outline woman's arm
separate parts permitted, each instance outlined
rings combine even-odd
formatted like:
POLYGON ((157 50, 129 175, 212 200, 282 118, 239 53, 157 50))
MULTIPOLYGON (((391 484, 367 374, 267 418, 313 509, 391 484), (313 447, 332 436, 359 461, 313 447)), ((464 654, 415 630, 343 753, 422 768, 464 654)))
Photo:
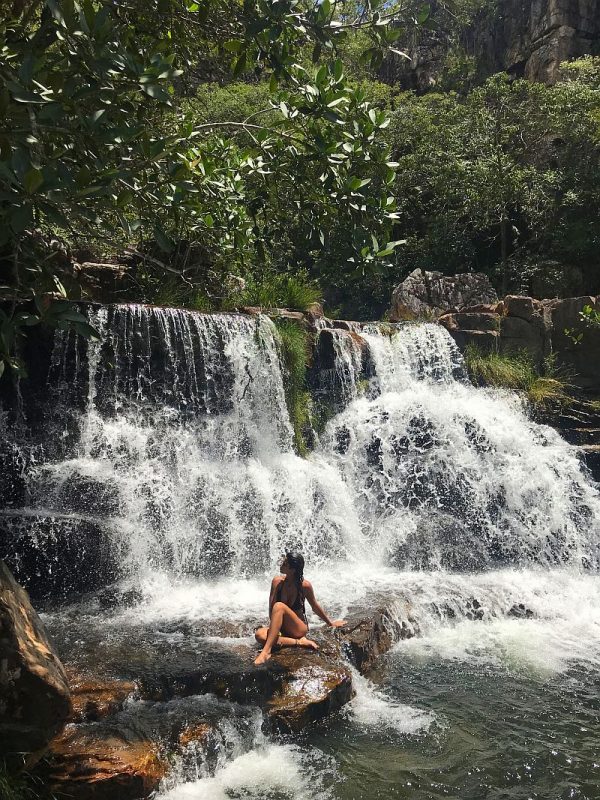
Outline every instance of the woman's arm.
POLYGON ((283 579, 281 576, 275 576, 272 581, 271 586, 269 598, 269 618, 271 617, 271 613, 273 605, 274 605, 277 588, 283 579))
POLYGON ((316 599, 313 588, 310 582, 304 579, 303 584, 303 588, 305 596, 311 607, 315 613, 320 618, 330 627, 340 627, 346 624, 344 620, 332 620, 321 606, 316 599))

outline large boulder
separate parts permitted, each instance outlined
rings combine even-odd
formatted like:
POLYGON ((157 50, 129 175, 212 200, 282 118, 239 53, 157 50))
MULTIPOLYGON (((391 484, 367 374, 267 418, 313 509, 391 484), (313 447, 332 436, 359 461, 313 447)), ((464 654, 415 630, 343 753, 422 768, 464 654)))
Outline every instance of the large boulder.
POLYGON ((71 711, 70 693, 66 674, 62 664, 53 651, 40 619, 30 603, 27 593, 16 582, 4 562, 0 561, 0 754, 10 763, 18 766, 23 756, 27 765, 33 764, 45 750, 49 742, 63 727, 71 711))
POLYGON ((278 677, 275 690, 266 704, 267 718, 272 728, 282 732, 295 732, 339 709, 353 697, 352 675, 344 661, 339 642, 333 635, 318 637, 320 649, 316 652, 296 647, 287 647, 274 654, 267 666, 268 670, 278 677))
POLYGON ((600 391, 600 328, 582 322, 580 315, 584 307, 589 306, 600 312, 600 297, 584 296, 583 297, 559 299, 543 301, 544 311, 548 325, 552 328, 552 350, 556 355, 557 363, 573 376, 573 383, 588 390, 600 391))
POLYGON ((481 273, 463 273, 452 276, 446 276, 439 272, 416 269, 393 291, 390 318, 392 322, 410 319, 437 317, 444 312, 478 304, 493 304, 499 299, 487 276, 481 273))
POLYGON ((157 745, 142 736, 130 732, 93 725, 70 725, 52 743, 47 761, 40 773, 53 795, 78 800, 139 800, 147 797, 157 789, 167 770, 167 763, 160 758, 157 745))

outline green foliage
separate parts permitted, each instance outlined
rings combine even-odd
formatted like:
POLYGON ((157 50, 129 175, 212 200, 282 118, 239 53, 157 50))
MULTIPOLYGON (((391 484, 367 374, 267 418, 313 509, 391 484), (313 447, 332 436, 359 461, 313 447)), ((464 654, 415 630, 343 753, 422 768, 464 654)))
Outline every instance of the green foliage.
POLYGON ((586 305, 580 314, 580 318, 586 323, 596 327, 600 327, 600 311, 596 309, 589 305, 586 305))
POLYGON ((479 385, 510 389, 524 394, 534 408, 541 409, 548 407, 565 405, 569 403, 568 380, 561 371, 556 369, 554 362, 550 359, 545 361, 542 372, 538 371, 527 353, 521 352, 514 354, 491 352, 485 352, 473 345, 469 345, 465 352, 465 360, 469 374, 473 382, 479 385))
MULTIPOLYGON (((385 269, 396 245, 388 234, 395 206, 387 188, 395 178, 382 133, 388 123, 386 113, 369 102, 364 88, 348 83, 335 50, 359 30, 363 38, 365 63, 379 64, 382 47, 390 47, 403 32, 394 23, 408 8, 373 0, 355 7, 295 0, 252 0, 242 5, 230 0, 164 0, 94 3, 89 0, 26 0, 14 6, 16 18, 1 20, 0 79, 0 259, 10 278, 2 289, 14 306, 47 293, 77 298, 77 290, 51 241, 57 239, 75 248, 94 242, 155 242, 161 254, 152 263, 172 272, 172 261, 199 298, 206 275, 228 262, 232 271, 259 275, 259 264, 287 272, 298 265, 332 274, 344 269, 349 277, 385 269), (230 59, 233 87, 205 87, 189 98, 190 74, 208 59, 219 72, 230 59), (181 242, 198 243, 202 251, 200 261, 179 260, 181 242), (241 86, 240 79, 252 69, 259 80, 253 87, 241 86)), ((57 321, 80 325, 70 308, 57 321)), ((11 348, 2 363, 16 364, 11 348)), ((172 293, 167 285, 157 295, 172 293)))
POLYGON ((34 800, 37 796, 32 789, 27 783, 24 777, 10 774, 4 767, 0 766, 0 796, 1 800, 34 800))
POLYGON ((309 279, 305 271, 301 271, 295 275, 289 275, 276 273, 256 279, 250 278, 246 283, 244 290, 240 293, 237 305, 259 306, 265 308, 286 308, 300 311, 304 311, 312 304, 318 302, 322 299, 322 293, 317 284, 309 279))
POLYGON ((299 455, 305 456, 308 450, 306 439, 306 430, 310 425, 310 395, 306 386, 306 369, 309 356, 309 334, 300 326, 289 320, 280 320, 277 324, 280 340, 283 364, 286 372, 286 402, 293 429, 296 448, 299 455))
POLYGON ((396 264, 399 274, 419 266, 449 273, 471 269, 487 271, 504 293, 509 289, 529 292, 541 285, 550 260, 557 267, 579 265, 590 292, 598 286, 598 248, 600 244, 600 204, 596 188, 600 179, 599 127, 600 113, 600 88, 592 61, 567 71, 569 77, 552 87, 497 75, 463 97, 455 94, 406 95, 397 101, 388 135, 398 167, 394 191, 401 234, 408 240, 405 247, 397 251, 396 264))

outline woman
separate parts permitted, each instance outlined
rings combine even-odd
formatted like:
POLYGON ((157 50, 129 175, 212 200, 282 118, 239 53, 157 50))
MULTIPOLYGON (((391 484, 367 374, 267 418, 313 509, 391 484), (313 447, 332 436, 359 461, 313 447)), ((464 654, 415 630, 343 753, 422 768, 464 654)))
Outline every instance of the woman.
POLYGON ((307 638, 308 626, 305 610, 306 599, 315 613, 330 627, 340 627, 345 624, 345 620, 331 620, 316 599, 311 583, 303 577, 304 559, 300 553, 287 552, 280 568, 283 575, 275 576, 272 581, 269 602, 270 626, 258 628, 255 634, 257 641, 264 646, 254 662, 258 666, 271 658, 271 652, 274 645, 287 646, 299 646, 317 650, 319 645, 307 638))

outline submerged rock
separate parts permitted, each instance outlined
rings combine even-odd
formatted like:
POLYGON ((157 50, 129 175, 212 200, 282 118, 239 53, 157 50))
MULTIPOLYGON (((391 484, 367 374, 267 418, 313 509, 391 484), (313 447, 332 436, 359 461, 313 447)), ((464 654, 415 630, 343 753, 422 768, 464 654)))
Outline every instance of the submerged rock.
POLYGON ((34 763, 44 752, 49 742, 63 727, 71 710, 70 693, 66 674, 62 664, 54 652, 39 617, 31 605, 27 593, 16 582, 6 565, 0 560, 0 754, 9 764, 20 765, 24 758, 27 765, 34 763))

